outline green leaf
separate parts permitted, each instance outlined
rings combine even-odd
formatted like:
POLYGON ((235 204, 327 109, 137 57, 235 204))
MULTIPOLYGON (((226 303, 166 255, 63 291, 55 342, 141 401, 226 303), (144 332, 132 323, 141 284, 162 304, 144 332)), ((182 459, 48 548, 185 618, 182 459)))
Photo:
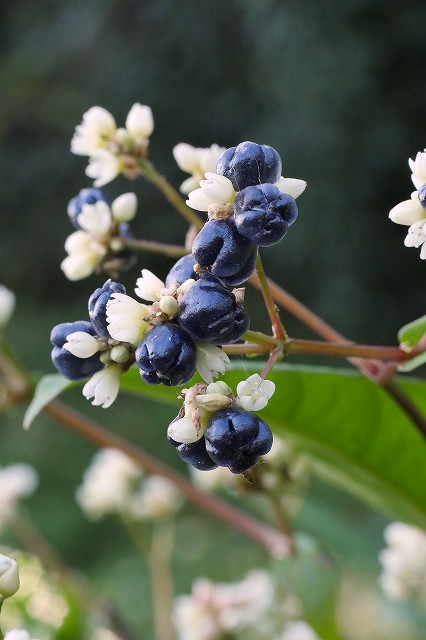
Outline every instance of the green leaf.
POLYGON ((23 423, 24 429, 28 429, 35 418, 43 409, 46 405, 63 391, 68 388, 73 384, 58 374, 49 374, 42 377, 37 384, 34 395, 25 413, 23 423))
MULTIPOLYGON (((401 346, 407 350, 411 350, 416 347, 421 338, 425 335, 426 331, 426 315, 425 315, 402 327, 398 333, 398 339, 401 346)), ((425 351, 413 359, 398 365, 398 371, 409 372, 422 365, 426 362, 426 351, 425 351)))
MULTIPOLYGON (((353 371, 282 365, 275 368, 268 377, 276 383, 276 392, 266 408, 260 414, 276 434, 309 454, 317 470, 328 480, 350 491, 391 516, 426 528, 426 443, 408 418, 383 389, 353 371)), ((149 386, 141 382, 137 370, 131 370, 122 378, 122 389, 152 400, 172 404, 178 410, 180 404, 176 399, 176 390, 160 386, 149 386)), ((426 416, 426 383, 419 380, 401 381, 402 387, 426 416)), ((225 380, 235 390, 236 384, 254 371, 260 371, 261 365, 245 361, 243 370, 237 367, 226 373, 225 380)))

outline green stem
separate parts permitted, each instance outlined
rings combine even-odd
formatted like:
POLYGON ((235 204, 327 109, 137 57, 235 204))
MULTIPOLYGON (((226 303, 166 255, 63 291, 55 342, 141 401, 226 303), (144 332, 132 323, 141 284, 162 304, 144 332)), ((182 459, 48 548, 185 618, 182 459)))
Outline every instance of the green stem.
POLYGON ((163 476, 170 480, 183 495, 206 511, 226 523, 265 548, 271 554, 278 557, 287 557, 290 547, 290 542, 283 534, 272 528, 263 524, 239 509, 220 499, 204 492, 193 485, 185 478, 141 449, 105 429, 93 421, 59 401, 53 400, 42 410, 63 425, 100 447, 111 447, 121 450, 140 465, 146 472, 163 476))
POLYGON ((259 252, 256 262, 256 273, 267 311, 271 321, 274 335, 277 339, 286 339, 287 335, 279 316, 278 310, 273 299, 266 275, 263 266, 259 252))
POLYGON ((204 226, 204 221, 191 209, 187 206, 184 200, 179 193, 168 181, 164 176, 160 174, 154 166, 149 160, 146 159, 139 162, 139 167, 142 175, 161 192, 168 201, 169 201, 188 223, 200 229, 204 226))
POLYGON ((267 335, 261 332, 249 330, 242 337, 242 339, 259 345, 264 345, 272 349, 278 346, 283 346, 283 340, 278 339, 267 335))
POLYGON ((183 246, 138 239, 123 239, 123 243, 125 248, 152 253, 157 253, 171 257, 181 257, 187 255, 188 253, 187 249, 183 246))

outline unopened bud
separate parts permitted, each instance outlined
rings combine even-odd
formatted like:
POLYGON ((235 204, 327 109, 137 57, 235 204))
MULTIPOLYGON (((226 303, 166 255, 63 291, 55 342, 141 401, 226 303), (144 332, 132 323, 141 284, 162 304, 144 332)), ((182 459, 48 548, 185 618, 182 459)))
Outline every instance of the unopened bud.
POLYGON ((129 357, 129 352, 127 348, 123 345, 117 345, 111 348, 110 356, 111 360, 112 360, 117 363, 124 363, 128 361, 129 357))
POLYGON ((18 591, 20 585, 18 565, 16 560, 0 554, 0 598, 5 599, 11 597, 18 591))
POLYGON ((115 134, 115 138, 117 142, 120 146, 126 147, 130 147, 131 146, 133 141, 132 138, 126 128, 118 128, 115 134))
POLYGON ((100 360, 103 364, 107 364, 110 362, 111 358, 111 352, 109 351, 105 351, 100 354, 100 360))
POLYGON ((178 295, 183 295, 194 285, 196 281, 193 279, 187 279, 186 281, 181 284, 177 291, 178 295))
POLYGON ((231 388, 223 381, 219 381, 211 383, 207 386, 206 393, 209 394, 220 394, 224 396, 226 396, 231 393, 232 393, 231 388))
POLYGON ((160 298, 159 305, 162 312, 171 317, 177 316, 178 308, 178 302, 173 296, 167 295, 160 298))
POLYGON ((223 409, 228 408, 232 402, 232 400, 226 396, 219 393, 210 393, 203 395, 196 395, 196 402, 198 406, 210 412, 214 412, 223 409))
POLYGON ((110 243, 110 247, 113 252, 117 252, 121 251, 124 247, 124 243, 122 239, 118 237, 116 237, 111 239, 110 243))

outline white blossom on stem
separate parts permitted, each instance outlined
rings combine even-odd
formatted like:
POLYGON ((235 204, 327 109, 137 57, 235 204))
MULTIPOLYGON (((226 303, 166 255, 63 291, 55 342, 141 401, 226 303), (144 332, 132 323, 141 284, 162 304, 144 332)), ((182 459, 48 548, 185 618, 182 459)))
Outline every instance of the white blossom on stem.
POLYGON ((153 273, 147 269, 142 269, 141 273, 141 277, 137 279, 135 291, 136 295, 142 299, 148 301, 159 301, 161 297, 161 293, 165 286, 164 282, 162 281, 153 273))
POLYGON ((112 202, 111 209, 113 219, 117 223, 129 222, 135 217, 137 208, 137 199, 136 194, 129 192, 123 194, 118 197, 112 202))
POLYGON ((200 187, 189 193, 188 198, 186 202, 188 206, 198 211, 207 211, 211 205, 217 206, 231 203, 235 200, 236 194, 233 188, 231 181, 225 177, 212 172, 205 173, 205 179, 200 181, 200 187))
POLYGON ((185 194, 188 194, 199 187, 200 181, 204 179, 206 173, 209 172, 215 173, 217 162, 226 149, 215 144, 207 148, 197 148, 185 143, 180 143, 173 148, 173 155, 180 169, 185 172, 192 175, 188 178, 180 185, 180 191, 185 194))
POLYGON ((115 179, 124 169, 124 164, 119 156, 105 149, 100 149, 92 154, 85 172, 87 176, 94 180, 94 187, 101 187, 115 179))
POLYGON ((237 404, 247 411, 258 411, 266 407, 267 403, 274 393, 275 389, 275 384, 271 381, 262 379, 260 375, 256 374, 252 374, 247 380, 240 382, 237 386, 237 404))
POLYGON ((425 242, 426 238, 426 219, 421 220, 411 225, 409 229, 406 237, 404 241, 404 245, 408 247, 414 247, 418 248, 421 246, 420 258, 425 261, 426 257, 426 246, 425 242))
POLYGON ((83 388, 83 395, 89 400, 93 398, 92 403, 95 406, 100 406, 103 408, 107 408, 112 405, 118 395, 120 382, 120 376, 122 371, 120 366, 116 364, 110 364, 103 369, 95 373, 86 383, 83 388))
MULTIPOLYGON (((426 183, 426 151, 417 153, 415 160, 409 159, 409 165, 412 171, 411 178, 416 190, 411 194, 411 198, 400 203, 393 207, 389 214, 389 218, 395 223, 405 225, 410 227, 416 223, 426 219, 426 212, 420 202, 419 195, 419 191, 426 183)), ((405 245, 409 247, 414 245, 405 245)))
POLYGON ((230 360, 227 354, 223 350, 216 346, 201 342, 196 342, 197 351, 196 362, 196 369, 206 383, 212 383, 214 378, 221 374, 225 373, 226 368, 226 364, 229 364, 230 360))
POLYGON ((83 120, 81 124, 77 126, 71 142, 71 152, 78 155, 91 155, 104 147, 107 140, 113 136, 117 128, 115 120, 111 114, 105 109, 96 105, 83 114, 83 120))
POLYGON ((136 140, 139 141, 143 140, 148 144, 149 139, 154 129, 154 123, 152 111, 150 107, 139 103, 135 103, 130 110, 126 119, 126 128, 129 135, 136 140))
POLYGON ((103 348, 102 345, 98 339, 86 332, 78 331, 68 335, 66 341, 63 346, 63 348, 79 358, 89 358, 103 348))
POLYGON ((18 564, 15 560, 7 556, 0 554, 0 598, 5 599, 14 595, 18 590, 20 585, 18 564))
POLYGON ((107 315, 108 331, 113 339, 124 342, 128 342, 134 345, 138 345, 150 327, 143 319, 149 314, 149 308, 138 302, 126 294, 114 293, 108 302, 107 307, 107 315))

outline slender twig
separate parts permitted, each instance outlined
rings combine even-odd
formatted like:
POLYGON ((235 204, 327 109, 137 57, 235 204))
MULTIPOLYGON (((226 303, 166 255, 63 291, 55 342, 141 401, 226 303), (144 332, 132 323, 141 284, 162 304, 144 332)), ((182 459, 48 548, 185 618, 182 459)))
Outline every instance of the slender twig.
POLYGON ((54 400, 44 408, 44 412, 54 418, 63 425, 89 440, 98 446, 116 448, 121 450, 134 460, 149 473, 160 475, 169 479, 187 498, 262 546, 273 555, 283 557, 289 555, 290 541, 283 535, 274 529, 259 522, 244 512, 212 495, 205 493, 193 485, 185 478, 139 448, 107 430, 78 412, 68 407, 60 401, 54 400))
POLYGON ((191 208, 189 208, 179 193, 168 181, 163 175, 161 175, 150 161, 145 159, 139 162, 139 167, 142 175, 161 192, 164 196, 187 221, 190 224, 195 226, 199 229, 203 228, 204 222, 191 208))
POLYGON ((283 347, 277 347, 271 351, 269 358, 262 370, 261 375, 260 373, 261 378, 265 379, 276 363, 283 355, 283 347))
POLYGON ((363 345, 352 343, 326 343, 318 341, 295 339, 290 339, 286 342, 286 346, 289 353, 327 356, 336 357, 353 357, 371 359, 378 359, 383 361, 401 362, 408 361, 415 357, 412 353, 404 351, 398 347, 392 347, 369 345, 363 345))
POLYGON ((286 339, 287 335, 280 318, 278 310, 271 293, 266 275, 263 266, 259 252, 256 262, 256 271, 255 271, 268 314, 270 318, 274 336, 278 339, 286 339))
POLYGON ((143 251, 151 253, 157 253, 171 257, 181 257, 187 255, 188 253, 187 249, 183 246, 164 243, 139 239, 122 239, 124 248, 127 248, 139 251, 143 251))

